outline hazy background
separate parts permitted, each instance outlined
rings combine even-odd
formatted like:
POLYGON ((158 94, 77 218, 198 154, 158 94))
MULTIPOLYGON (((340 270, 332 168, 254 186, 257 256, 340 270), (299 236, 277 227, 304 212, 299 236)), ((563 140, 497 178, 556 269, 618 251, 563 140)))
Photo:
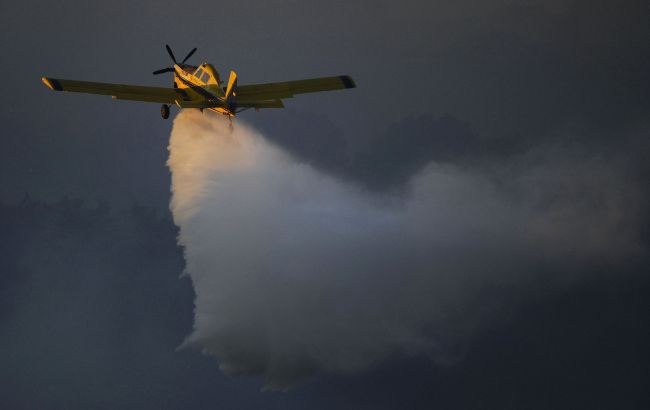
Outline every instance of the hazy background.
MULTIPOLYGON (((648 162, 650 37, 648 5, 640 1, 532 1, 349 2, 280 1, 223 3, 121 2, 4 2, 0 8, 4 97, 1 102, 0 177, 1 222, 0 403, 9 408, 186 408, 329 408, 333 406, 368 408, 534 408, 590 406, 646 408, 649 400, 643 381, 649 379, 648 335, 648 162), (222 72, 235 68, 242 84, 349 73, 359 86, 356 90, 299 97, 286 103, 287 109, 241 115, 300 162, 380 200, 400 201, 412 195, 413 178, 429 166, 453 169, 489 186, 501 200, 533 210, 520 226, 537 228, 553 249, 567 249, 561 264, 547 263, 548 247, 536 246, 514 265, 535 267, 525 290, 489 282, 485 297, 504 301, 495 321, 463 346, 460 360, 449 366, 434 365, 420 357, 398 357, 351 376, 318 375, 286 394, 260 394, 258 379, 223 377, 211 359, 192 351, 173 352, 192 328, 193 293, 189 281, 177 279, 185 263, 168 210, 170 178, 165 164, 171 121, 162 121, 157 105, 113 101, 106 97, 53 93, 40 82, 41 76, 164 86, 172 80, 150 73, 169 64, 165 42, 180 56, 198 46, 193 62, 210 61, 222 72), (547 284, 548 274, 570 278, 561 286, 547 284)), ((508 249, 488 240, 505 258, 496 262, 508 264, 508 249)), ((494 223, 494 215, 486 211, 483 220, 494 223)))

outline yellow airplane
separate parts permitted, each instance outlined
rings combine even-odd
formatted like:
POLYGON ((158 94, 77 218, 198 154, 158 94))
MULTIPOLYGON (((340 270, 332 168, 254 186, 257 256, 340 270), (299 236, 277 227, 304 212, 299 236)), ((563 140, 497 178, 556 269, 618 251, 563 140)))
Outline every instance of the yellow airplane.
POLYGON ((164 68, 153 72, 154 75, 170 72, 174 73, 173 88, 142 86, 105 83, 58 79, 42 77, 44 84, 52 90, 88 93, 93 94, 110 95, 115 99, 162 103, 161 112, 162 118, 168 119, 170 111, 170 105, 174 104, 180 108, 208 109, 222 114, 230 118, 247 109, 284 108, 282 99, 289 98, 296 94, 354 88, 355 84, 351 77, 346 75, 282 82, 247 85, 237 85, 237 73, 232 70, 225 86, 214 67, 206 62, 198 66, 184 64, 196 52, 196 48, 192 49, 182 61, 178 64, 170 47, 166 44, 166 49, 174 63, 173 67, 164 68))

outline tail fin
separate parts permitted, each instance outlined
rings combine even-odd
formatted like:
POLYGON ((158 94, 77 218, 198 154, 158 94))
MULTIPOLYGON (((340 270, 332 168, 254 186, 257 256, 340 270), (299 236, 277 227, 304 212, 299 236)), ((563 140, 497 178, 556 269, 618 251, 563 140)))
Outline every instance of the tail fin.
POLYGON ((226 90, 225 99, 228 100, 233 96, 237 95, 236 94, 237 80, 237 73, 231 70, 226 90))

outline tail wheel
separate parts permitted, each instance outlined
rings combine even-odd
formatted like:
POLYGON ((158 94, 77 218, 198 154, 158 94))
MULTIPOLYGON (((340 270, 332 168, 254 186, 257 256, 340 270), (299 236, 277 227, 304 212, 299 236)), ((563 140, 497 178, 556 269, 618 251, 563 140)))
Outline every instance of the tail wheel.
POLYGON ((168 105, 164 104, 161 107, 161 115, 163 119, 167 119, 169 116, 170 111, 169 108, 170 108, 168 105))

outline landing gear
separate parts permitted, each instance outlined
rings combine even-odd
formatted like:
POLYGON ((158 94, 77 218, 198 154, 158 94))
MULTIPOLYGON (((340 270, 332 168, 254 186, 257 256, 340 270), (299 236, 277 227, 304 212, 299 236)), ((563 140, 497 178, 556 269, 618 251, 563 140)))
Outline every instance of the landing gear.
POLYGON ((229 118, 229 131, 232 133, 234 129, 234 125, 233 124, 232 119, 229 115, 228 120, 229 118))
POLYGON ((161 107, 161 115, 163 119, 167 119, 169 116, 170 111, 169 108, 170 108, 169 105, 163 104, 161 107))

